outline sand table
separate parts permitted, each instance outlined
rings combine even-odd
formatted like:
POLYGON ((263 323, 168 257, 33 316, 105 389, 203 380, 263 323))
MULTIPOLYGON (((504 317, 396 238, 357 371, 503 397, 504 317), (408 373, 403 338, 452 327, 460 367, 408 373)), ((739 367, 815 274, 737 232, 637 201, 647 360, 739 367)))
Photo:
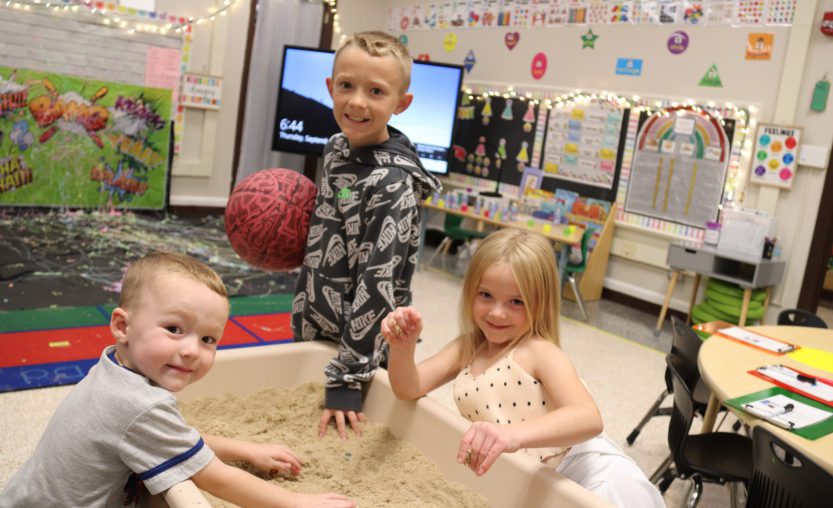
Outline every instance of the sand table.
MULTIPOLYGON (((288 446, 306 462, 298 478, 279 476, 272 480, 293 491, 310 493, 331 492, 341 493, 356 501, 359 507, 394 506, 413 508, 443 506, 466 507, 488 507, 488 500, 458 484, 446 480, 434 462, 427 458, 412 444, 395 438, 386 427, 370 422, 363 425, 363 438, 356 438, 352 433, 346 442, 341 441, 332 427, 323 439, 316 436, 323 400, 323 384, 307 383, 293 389, 268 389, 247 397, 231 396, 204 398, 181 404, 181 409, 187 420, 202 432, 260 442, 276 442, 288 446)), ((227 503, 207 495, 213 506, 232 506, 227 503)), ((448 450, 453 455, 457 450, 448 450)))

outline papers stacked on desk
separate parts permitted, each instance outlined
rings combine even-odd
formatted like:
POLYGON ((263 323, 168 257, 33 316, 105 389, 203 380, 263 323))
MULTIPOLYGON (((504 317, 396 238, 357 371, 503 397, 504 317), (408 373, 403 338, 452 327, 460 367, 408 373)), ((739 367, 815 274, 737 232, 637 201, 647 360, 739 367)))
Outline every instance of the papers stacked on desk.
POLYGON ((734 326, 732 327, 720 329, 717 333, 740 342, 768 351, 775 353, 782 354, 795 350, 796 346, 785 342, 762 335, 741 327, 734 326))

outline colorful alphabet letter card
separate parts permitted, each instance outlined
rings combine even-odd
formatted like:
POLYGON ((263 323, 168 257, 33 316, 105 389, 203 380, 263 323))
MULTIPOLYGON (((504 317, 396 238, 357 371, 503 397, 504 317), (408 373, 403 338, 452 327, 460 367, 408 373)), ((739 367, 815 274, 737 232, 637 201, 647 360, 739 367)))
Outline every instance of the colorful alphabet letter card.
POLYGON ((796 173, 800 136, 801 132, 799 128, 791 127, 761 124, 758 129, 755 152, 753 157, 750 181, 757 184, 775 186, 785 188, 791 188, 796 173))

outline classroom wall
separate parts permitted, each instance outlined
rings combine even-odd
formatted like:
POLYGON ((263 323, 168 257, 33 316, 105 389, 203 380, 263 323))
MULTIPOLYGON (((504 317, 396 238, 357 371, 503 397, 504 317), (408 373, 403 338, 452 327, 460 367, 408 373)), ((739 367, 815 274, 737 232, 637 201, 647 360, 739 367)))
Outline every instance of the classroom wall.
MULTIPOLYGON (((248 29, 250 0, 238 0, 226 16, 218 17, 213 21, 193 26, 193 40, 187 69, 191 72, 222 77, 222 109, 215 111, 189 108, 185 110, 183 138, 180 152, 175 159, 172 170, 170 205, 224 207, 229 193, 233 163, 235 132, 237 128, 237 120, 248 29)), ((185 16, 201 16, 222 6, 223 0, 210 2, 203 0, 165 0, 165 7, 170 12, 185 16)))
MULTIPOLYGON (((592 26, 598 37, 594 49, 582 49, 580 38, 589 26, 511 28, 520 33, 520 43, 510 51, 502 40, 509 28, 491 28, 407 31, 408 45, 413 54, 429 53, 432 60, 462 64, 470 48, 478 60, 465 82, 487 83, 499 88, 512 85, 517 88, 548 89, 564 92, 580 88, 585 91, 608 91, 627 96, 655 97, 672 100, 726 103, 756 107, 757 122, 804 126, 801 143, 830 148, 833 137, 832 105, 823 114, 808 111, 812 88, 825 72, 833 79, 833 59, 829 58, 832 39, 818 32, 822 12, 833 10, 833 0, 802 0, 798 4, 793 27, 669 26, 624 25, 592 26), (772 59, 764 61, 746 60, 744 51, 748 33, 767 32, 775 35, 772 59), (643 72, 641 77, 617 76, 614 72, 616 58, 643 58, 643 72), (689 49, 681 55, 671 55, 665 44, 672 31, 684 29, 690 37, 689 49), (530 74, 530 64, 533 54, 544 50, 550 62, 545 76, 537 82, 530 74), (722 82, 722 88, 702 87, 697 85, 712 63, 717 65, 722 82), (449 53, 443 49, 443 36, 452 31, 458 36, 457 47, 449 53)), ((778 216, 782 258, 788 262, 785 280, 775 291, 768 321, 772 322, 779 309, 796 305, 819 203, 824 170, 800 166, 792 190, 778 190, 740 182, 745 189, 744 205, 766 210, 778 216)), ((661 305, 668 283, 665 257, 669 242, 679 240, 675 236, 618 223, 604 286, 661 305)), ((410 0, 373 1, 339 0, 338 9, 342 33, 371 29, 385 30, 388 8, 433 3, 410 0)), ((692 283, 684 277, 672 297, 671 308, 687 310, 692 283)))

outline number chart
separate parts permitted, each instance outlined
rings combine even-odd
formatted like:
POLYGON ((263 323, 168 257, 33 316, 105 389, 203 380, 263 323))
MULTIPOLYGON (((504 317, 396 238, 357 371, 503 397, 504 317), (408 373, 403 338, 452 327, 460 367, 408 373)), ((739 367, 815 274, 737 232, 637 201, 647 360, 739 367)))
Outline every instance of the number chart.
POLYGON ((795 127, 790 127, 760 124, 758 129, 750 179, 751 183, 774 186, 791 189, 796 171, 801 130, 795 127))

